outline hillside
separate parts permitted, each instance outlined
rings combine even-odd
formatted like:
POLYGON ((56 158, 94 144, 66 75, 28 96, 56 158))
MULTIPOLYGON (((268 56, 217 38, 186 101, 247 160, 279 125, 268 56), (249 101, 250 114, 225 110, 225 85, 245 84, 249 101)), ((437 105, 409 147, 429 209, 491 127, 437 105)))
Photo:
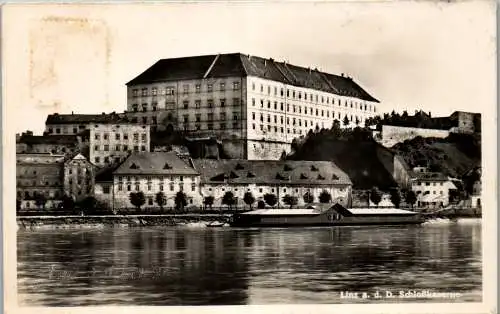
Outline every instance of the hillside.
MULTIPOLYGON (((339 167, 349 175, 355 189, 368 189, 374 186, 384 189, 397 186, 392 177, 377 156, 377 147, 381 148, 371 137, 370 133, 358 128, 353 131, 345 130, 323 130, 318 133, 311 133, 300 143, 295 143, 293 148, 295 152, 286 158, 294 160, 326 160, 335 162, 339 167)), ((421 165, 427 166, 433 171, 440 171, 447 175, 460 178, 467 170, 481 165, 481 154, 480 135, 453 134, 444 139, 418 137, 396 145, 390 150, 400 155, 411 168, 421 165)))
POLYGON ((452 134, 445 139, 433 138, 425 138, 419 137, 397 144, 390 149, 402 156, 405 161, 410 167, 421 166, 427 166, 433 171, 438 171, 450 176, 459 178, 467 171, 474 167, 481 166, 481 143, 480 134, 469 135, 467 134, 452 134))
POLYGON ((299 145, 294 146, 295 152, 286 158, 293 160, 315 160, 332 161, 336 163, 343 171, 347 173, 353 183, 353 187, 357 189, 369 189, 375 186, 385 190, 396 185, 391 175, 384 167, 377 157, 377 148, 379 144, 365 134, 359 134, 359 136, 338 136, 332 131, 328 130, 324 130, 318 133, 309 134, 305 141, 299 145))

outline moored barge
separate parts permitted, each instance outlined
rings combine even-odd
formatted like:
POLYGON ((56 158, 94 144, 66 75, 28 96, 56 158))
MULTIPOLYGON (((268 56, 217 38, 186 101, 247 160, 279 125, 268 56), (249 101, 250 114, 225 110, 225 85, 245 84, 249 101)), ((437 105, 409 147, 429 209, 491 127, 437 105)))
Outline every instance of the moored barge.
POLYGON ((358 225, 399 225, 422 224, 424 220, 419 213, 395 208, 346 208, 338 204, 336 204, 324 211, 312 208, 286 209, 261 209, 235 214, 232 219, 231 226, 238 227, 281 227, 304 226, 335 226, 358 225))

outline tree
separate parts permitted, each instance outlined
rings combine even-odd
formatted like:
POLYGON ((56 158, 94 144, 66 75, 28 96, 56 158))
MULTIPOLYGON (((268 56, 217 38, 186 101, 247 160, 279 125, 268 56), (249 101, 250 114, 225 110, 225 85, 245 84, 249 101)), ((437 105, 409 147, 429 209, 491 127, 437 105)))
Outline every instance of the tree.
POLYGON ((348 126, 349 124, 349 120, 346 114, 343 120, 343 122, 344 126, 348 126))
POLYGON ((61 205, 63 210, 70 210, 70 211, 74 210, 75 206, 75 202, 73 198, 71 196, 65 195, 62 198, 62 200, 61 205))
POLYGON ((46 196, 42 193, 38 193, 36 192, 34 196, 35 201, 35 205, 42 209, 45 209, 45 206, 47 202, 47 200, 46 196))
POLYGON ((405 199, 406 203, 409 204, 413 209, 413 207, 417 200, 417 197, 414 191, 413 190, 409 190, 406 192, 405 199))
POLYGON ((274 207, 275 206, 277 202, 277 198, 276 195, 268 193, 264 195, 264 199, 267 204, 272 207, 274 207))
POLYGON ((314 201, 314 197, 310 192, 306 192, 303 197, 305 203, 308 204, 313 203, 314 201))
POLYGON ((98 202, 93 196, 89 196, 80 201, 79 206, 82 210, 83 211, 88 212, 92 212, 97 208, 98 202))
POLYGON ((381 198, 382 196, 380 191, 379 191, 377 187, 373 187, 370 192, 370 199, 377 207, 381 200, 381 198))
POLYGON ((142 205, 143 206, 145 203, 146 202, 144 193, 141 191, 137 192, 131 192, 129 196, 129 199, 132 205, 136 207, 139 211, 142 205))
POLYGON ((259 200, 257 204, 258 209, 265 209, 266 203, 264 201, 260 200, 259 200))
POLYGON ((401 198, 400 191, 397 189, 393 189, 392 191, 391 189, 390 199, 392 203, 393 203, 396 208, 399 208, 401 202, 401 198))
POLYGON ((291 209, 293 206, 298 204, 298 200, 297 197, 286 194, 283 198, 283 203, 290 206, 291 209))
POLYGON ((186 194, 181 191, 177 192, 174 200, 175 202, 175 209, 182 212, 187 204, 187 199, 186 194))
POLYGON ((223 205, 227 205, 229 208, 229 210, 232 210, 232 206, 236 204, 236 198, 235 198, 233 193, 229 191, 225 193, 222 199, 222 203, 223 205))
POLYGON ((323 190, 319 196, 319 199, 320 203, 330 203, 332 198, 331 194, 329 193, 325 190, 323 190))
POLYGON ((244 195, 244 196, 243 200, 245 204, 249 205, 250 209, 252 209, 252 206, 255 201, 255 198, 251 192, 246 192, 244 195))
POLYGON ((164 193, 165 192, 159 191, 161 192, 156 193, 155 197, 155 201, 158 206, 159 206, 162 211, 163 209, 164 204, 165 206, 167 199, 166 201, 166 197, 164 193))
POLYGON ((211 210, 214 203, 214 197, 212 196, 206 196, 204 199, 204 203, 205 207, 209 207, 211 210))

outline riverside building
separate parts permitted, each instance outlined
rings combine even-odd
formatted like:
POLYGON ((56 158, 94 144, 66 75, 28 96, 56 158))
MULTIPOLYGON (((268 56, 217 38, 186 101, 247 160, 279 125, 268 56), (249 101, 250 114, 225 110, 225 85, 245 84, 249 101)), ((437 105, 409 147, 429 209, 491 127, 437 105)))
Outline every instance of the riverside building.
POLYGON ((292 139, 305 135, 310 130, 332 127, 334 119, 344 126, 363 125, 366 119, 376 115, 379 102, 350 78, 343 75, 339 76, 270 59, 236 53, 167 59, 160 60, 135 78, 127 83, 127 110, 126 115, 138 123, 151 125, 153 130, 177 130, 196 137, 212 136, 223 141, 224 148, 232 158, 251 159, 279 159, 283 151, 290 152, 292 139))
POLYGON ((351 202, 352 183, 346 173, 336 166, 333 162, 323 161, 286 161, 254 160, 227 160, 193 159, 194 166, 201 176, 201 192, 203 197, 214 196, 214 206, 223 206, 222 200, 226 192, 232 192, 237 201, 237 206, 246 206, 243 200, 245 193, 250 192, 256 200, 254 206, 256 206, 257 202, 264 199, 264 194, 272 194, 276 196, 278 206, 288 206, 283 203, 283 196, 288 195, 297 197, 298 202, 297 206, 305 206, 304 194, 309 193, 313 198, 313 202, 319 202, 320 194, 326 191, 331 197, 330 203, 338 203, 344 206, 349 206, 351 202))

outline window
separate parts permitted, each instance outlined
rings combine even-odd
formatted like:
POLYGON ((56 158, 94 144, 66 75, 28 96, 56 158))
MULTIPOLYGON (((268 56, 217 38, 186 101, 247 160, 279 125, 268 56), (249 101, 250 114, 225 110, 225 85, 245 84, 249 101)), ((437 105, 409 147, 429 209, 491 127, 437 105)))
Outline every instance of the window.
POLYGON ((209 130, 213 130, 213 123, 208 123, 207 126, 208 131, 209 130))
POLYGON ((143 88, 142 91, 142 96, 147 96, 147 93, 148 89, 147 88, 143 88))
POLYGON ((221 112, 220 115, 220 120, 225 121, 226 119, 226 113, 225 112, 221 112))
POLYGON ((201 85, 200 84, 196 84, 195 87, 195 89, 196 93, 200 93, 201 89, 201 85))
POLYGON ((117 144, 119 145, 116 145, 115 149, 116 151, 120 151, 121 149, 121 145, 117 144))
POLYGON ((128 145, 123 145, 123 151, 128 151, 128 145))
POLYGON ((100 140, 100 135, 99 134, 95 134, 95 140, 100 140))
POLYGON ((239 82, 233 82, 233 90, 238 90, 239 88, 239 82))
POLYGON ((255 98, 252 98, 252 106, 255 106, 255 98))
POLYGON ((269 113, 267 116, 267 122, 270 123, 271 121, 269 113))
POLYGON ((201 122, 201 114, 196 114, 196 122, 201 122))
POLYGON ((100 163, 100 157, 95 157, 95 163, 100 163))
POLYGON ((133 97, 138 97, 138 89, 133 89, 132 92, 133 97))
POLYGON ((223 82, 221 83, 220 84, 220 90, 223 91, 225 90, 225 83, 223 82))
POLYGON ((183 93, 186 94, 189 92, 189 85, 183 85, 183 93))
POLYGON ((234 130, 235 129, 239 128, 238 122, 233 122, 232 126, 234 130))
POLYGON ((147 103, 143 103, 142 106, 142 111, 145 112, 147 111, 147 103))
POLYGON ((209 108, 213 108, 213 100, 212 99, 208 99, 207 101, 207 105, 209 108))
POLYGON ((252 82, 252 90, 255 90, 255 84, 256 83, 252 82))
POLYGON ((223 97, 220 101, 220 105, 221 107, 225 107, 225 100, 223 97))
POLYGON ((271 87, 269 86, 268 85, 267 90, 267 91, 270 96, 271 92, 271 87))
POLYGON ((213 84, 208 84, 207 86, 207 90, 208 92, 212 92, 213 90, 213 84))
POLYGON ((110 186, 106 185, 104 186, 103 187, 103 193, 105 194, 109 194, 110 192, 110 186))
POLYGON ((196 184, 194 183, 191 184, 191 189, 193 192, 196 191, 196 184))
POLYGON ((201 106, 201 100, 196 100, 195 102, 195 106, 198 110, 201 106))
POLYGON ((79 130, 75 127, 74 129, 73 127, 73 133, 75 133, 75 135, 78 131, 79 130))
POLYGON ((157 111, 157 102, 153 102, 152 105, 152 111, 157 111))
POLYGON ((240 99, 238 98, 233 98, 233 106, 239 106, 240 104, 240 99))
POLYGON ((256 130, 254 129, 256 129, 256 125, 254 124, 252 124, 252 129, 256 130))
POLYGON ((128 135, 126 132, 123 136, 124 141, 125 140, 128 140, 128 135))
POLYGON ((146 151, 146 146, 142 145, 144 146, 141 146, 141 151, 144 152, 146 151))
POLYGON ((221 130, 225 130, 226 128, 226 124, 224 123, 220 123, 220 128, 221 130))
POLYGON ((252 119, 255 120, 255 112, 252 112, 252 119))
POLYGON ((147 119, 148 121, 147 117, 142 117, 142 122, 143 124, 147 124, 147 119))
POLYGON ((183 101, 183 107, 184 109, 188 109, 189 101, 183 101))
POLYGON ((277 101, 275 101, 274 104, 274 109, 277 110, 277 101))
POLYGON ((189 118, 189 115, 185 114, 187 115, 183 115, 183 119, 184 123, 187 123, 189 118))
POLYGON ((134 151, 137 152, 139 152, 139 146, 137 145, 134 146, 134 151))
POLYGON ((109 145, 107 144, 105 145, 104 146, 104 151, 109 151, 109 145))
POLYGON ((148 198, 148 203, 149 205, 153 205, 153 198, 151 197, 148 198))
POLYGON ((120 134, 118 133, 115 134, 115 139, 118 140, 120 140, 120 134))
POLYGON ((94 151, 99 151, 99 145, 95 145, 94 147, 94 151))
POLYGON ((283 110, 284 106, 283 107, 283 102, 281 102, 280 106, 280 110, 284 111, 283 110))

